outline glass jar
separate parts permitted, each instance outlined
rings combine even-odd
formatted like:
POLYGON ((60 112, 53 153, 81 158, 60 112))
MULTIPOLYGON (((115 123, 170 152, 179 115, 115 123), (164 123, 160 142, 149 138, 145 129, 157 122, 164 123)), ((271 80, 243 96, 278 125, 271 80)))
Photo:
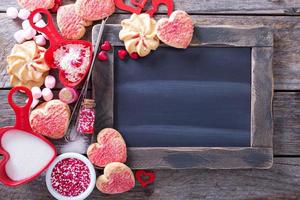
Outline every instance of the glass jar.
POLYGON ((77 132, 83 134, 93 134, 94 130, 95 114, 95 101, 92 99, 84 99, 82 106, 80 109, 79 114, 79 116, 77 128, 77 132))

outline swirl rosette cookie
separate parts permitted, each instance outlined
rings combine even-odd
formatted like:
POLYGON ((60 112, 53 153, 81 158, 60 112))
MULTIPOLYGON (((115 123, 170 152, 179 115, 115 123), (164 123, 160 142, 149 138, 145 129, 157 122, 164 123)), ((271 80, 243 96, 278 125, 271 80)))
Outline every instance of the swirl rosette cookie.
POLYGON ((47 76, 50 69, 45 62, 44 58, 44 54, 46 50, 42 47, 38 46, 34 41, 28 41, 21 44, 16 44, 11 51, 10 55, 7 58, 7 71, 10 76, 10 82, 12 86, 24 86, 28 88, 32 88, 34 86, 40 87, 44 82, 45 77, 47 76))
POLYGON ((150 50, 155 50, 158 48, 159 44, 160 43, 156 33, 156 21, 153 19, 147 14, 142 14, 138 15, 136 14, 132 14, 130 18, 126 19, 121 22, 122 29, 119 34, 119 36, 120 40, 124 41, 125 47, 126 49, 130 54, 136 52, 139 56, 143 57, 147 55, 152 51, 150 50))

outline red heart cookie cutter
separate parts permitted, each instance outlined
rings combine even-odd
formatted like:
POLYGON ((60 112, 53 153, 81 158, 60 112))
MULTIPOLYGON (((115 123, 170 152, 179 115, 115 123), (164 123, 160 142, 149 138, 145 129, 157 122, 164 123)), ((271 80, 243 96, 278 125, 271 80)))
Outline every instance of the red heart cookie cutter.
MULTIPOLYGON (((128 5, 123 1, 125 0, 115 0, 116 7, 117 7, 121 10, 128 11, 132 13, 140 14, 144 8, 148 0, 130 0, 130 2, 133 6, 128 5)), ((169 16, 170 16, 173 11, 174 7, 174 5, 173 0, 152 0, 151 2, 152 8, 146 11, 146 13, 153 17, 153 15, 157 12, 159 5, 165 5, 167 8, 167 12, 169 16)))
POLYGON ((0 142, 0 154, 4 155, 0 162, 0 182, 8 186, 16 186, 24 184, 33 180, 39 176, 44 170, 48 168, 48 167, 56 157, 56 150, 53 144, 46 139, 42 136, 34 133, 30 125, 29 120, 29 114, 30 108, 33 98, 30 90, 25 87, 20 86, 12 88, 8 95, 8 101, 10 105, 13 109, 15 113, 16 117, 16 121, 14 126, 10 127, 6 127, 0 128, 0 141, 5 134, 11 130, 18 130, 26 132, 43 141, 54 151, 54 155, 49 161, 47 165, 45 166, 38 172, 34 175, 28 178, 18 181, 11 180, 8 176, 5 169, 6 164, 10 158, 9 154, 2 146, 0 142), (28 98, 28 102, 23 106, 19 106, 13 102, 13 94, 18 91, 26 94, 28 98))
POLYGON ((137 170, 135 173, 135 176, 138 182, 140 183, 142 187, 145 187, 150 184, 154 182, 155 178, 156 177, 154 172, 150 171, 141 170, 137 170))
POLYGON ((45 54, 45 60, 48 66, 52 68, 58 68, 59 70, 59 78, 63 85, 69 87, 74 87, 78 85, 85 77, 88 74, 89 70, 92 60, 92 54, 93 52, 91 43, 83 40, 67 40, 65 39, 60 35, 55 27, 52 17, 49 11, 45 9, 40 8, 35 10, 30 14, 29 19, 30 25, 36 30, 43 33, 48 37, 50 42, 50 46, 47 50, 45 54), (83 75, 82 73, 81 79, 75 82, 71 82, 65 77, 65 73, 55 64, 54 59, 54 52, 58 49, 63 46, 67 45, 70 44, 79 44, 84 45, 84 46, 89 48, 90 52, 90 57, 89 64, 87 68, 84 73, 83 75), (44 14, 47 18, 47 22, 46 26, 42 27, 37 27, 33 21, 34 16, 38 13, 44 14))

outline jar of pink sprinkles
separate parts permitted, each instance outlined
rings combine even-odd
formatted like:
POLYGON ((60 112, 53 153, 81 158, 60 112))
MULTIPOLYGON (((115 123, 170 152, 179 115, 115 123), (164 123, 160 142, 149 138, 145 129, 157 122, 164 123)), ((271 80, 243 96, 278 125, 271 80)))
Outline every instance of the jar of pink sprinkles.
POLYGON ((46 174, 46 184, 49 191, 54 198, 61 200, 81 200, 86 199, 90 195, 93 190, 95 186, 96 178, 95 170, 91 162, 84 156, 80 154, 74 153, 65 153, 56 158, 49 168, 46 174))

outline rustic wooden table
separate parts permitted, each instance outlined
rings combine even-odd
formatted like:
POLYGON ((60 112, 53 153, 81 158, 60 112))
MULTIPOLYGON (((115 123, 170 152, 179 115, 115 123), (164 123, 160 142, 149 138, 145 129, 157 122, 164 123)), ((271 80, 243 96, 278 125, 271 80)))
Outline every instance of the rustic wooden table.
MULTIPOLYGON (((274 111, 274 166, 269 170, 160 170, 156 171, 157 178, 154 184, 146 188, 138 186, 128 193, 110 196, 102 194, 95 189, 89 199, 169 199, 286 199, 300 199, 300 15, 300 0, 195 0, 175 0, 175 8, 185 10, 192 15, 195 22, 204 25, 264 25, 274 28, 274 55, 273 66, 275 82, 274 111)), ((1 126, 14 124, 14 116, 6 100, 6 96, 9 90, 9 78, 6 72, 6 58, 15 42, 12 34, 20 28, 20 23, 8 19, 5 14, 6 7, 16 6, 16 0, 0 0, 0 43, 1 47, 0 54, 0 122, 1 126)), ((0 199, 44 199, 52 199, 45 186, 44 175, 27 185, 16 188, 10 188, 0 185, 0 199)), ((108 20, 110 24, 117 23, 130 16, 119 11, 108 20)), ((91 28, 89 28, 86 39, 91 39, 91 28)), ((65 5, 73 1, 64 0, 65 5)), ((160 12, 165 13, 163 7, 160 12)))

